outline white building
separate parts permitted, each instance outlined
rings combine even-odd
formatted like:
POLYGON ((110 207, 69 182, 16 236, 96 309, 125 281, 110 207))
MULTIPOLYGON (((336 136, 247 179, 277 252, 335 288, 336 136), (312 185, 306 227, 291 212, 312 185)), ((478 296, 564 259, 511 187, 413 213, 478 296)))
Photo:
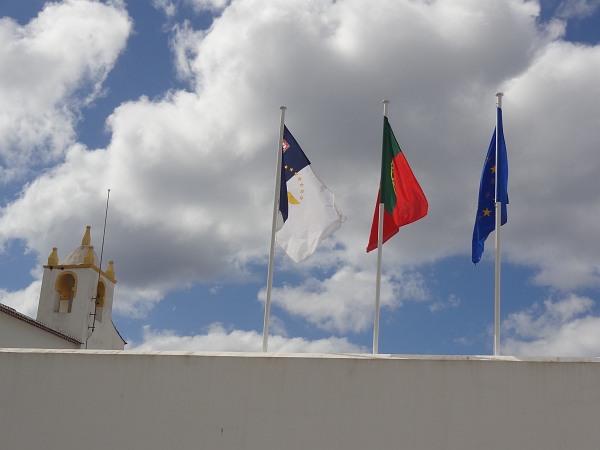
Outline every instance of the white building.
POLYGON ((369 449, 452 450, 596 450, 600 449, 600 358, 566 358, 458 357, 382 355, 342 355, 251 353, 151 352, 84 350, 0 349, 0 447, 4 450, 63 449, 226 450, 361 450, 369 449))
POLYGON ((36 319, 32 319, 4 305, 0 305, 0 347, 33 348, 74 348, 123 350, 125 342, 116 329, 112 321, 112 310, 115 281, 113 261, 109 261, 108 268, 104 272, 99 266, 100 262, 91 242, 90 227, 87 226, 81 245, 71 252, 64 260, 60 261, 57 248, 53 248, 44 269, 36 319))
POLYGON ((44 267, 37 321, 6 307, 0 308, 0 450, 66 449, 225 450, 355 450, 376 449, 441 450, 596 450, 600 448, 600 358, 531 358, 456 356, 349 355, 122 351, 124 344, 111 321, 115 279, 112 263, 102 272, 92 247, 88 228, 81 245, 60 262, 55 248, 44 267))

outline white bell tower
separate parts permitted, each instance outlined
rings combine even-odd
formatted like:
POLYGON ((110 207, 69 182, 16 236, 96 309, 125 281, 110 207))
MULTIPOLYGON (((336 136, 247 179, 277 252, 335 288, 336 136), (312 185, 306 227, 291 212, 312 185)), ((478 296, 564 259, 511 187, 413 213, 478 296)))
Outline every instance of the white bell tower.
POLYGON ((115 281, 113 261, 109 261, 108 266, 104 272, 97 266, 100 262, 91 243, 91 227, 87 226, 81 245, 70 253, 63 261, 59 262, 58 251, 56 246, 48 258, 48 264, 44 266, 44 270, 36 320, 54 329, 78 339, 82 344, 82 348, 123 350, 125 343, 112 322, 112 310, 115 281))

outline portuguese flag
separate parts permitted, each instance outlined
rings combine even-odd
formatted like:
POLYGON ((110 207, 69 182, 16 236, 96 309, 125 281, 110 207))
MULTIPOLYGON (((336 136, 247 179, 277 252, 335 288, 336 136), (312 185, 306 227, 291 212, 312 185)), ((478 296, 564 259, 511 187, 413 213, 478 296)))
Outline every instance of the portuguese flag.
POLYGON ((384 243, 398 232, 400 227, 416 221, 424 217, 428 211, 428 202, 405 157, 393 133, 387 117, 384 116, 383 142, 382 149, 382 168, 380 186, 369 241, 367 247, 367 253, 378 247, 378 230, 379 204, 384 203, 383 233, 382 243, 384 243))

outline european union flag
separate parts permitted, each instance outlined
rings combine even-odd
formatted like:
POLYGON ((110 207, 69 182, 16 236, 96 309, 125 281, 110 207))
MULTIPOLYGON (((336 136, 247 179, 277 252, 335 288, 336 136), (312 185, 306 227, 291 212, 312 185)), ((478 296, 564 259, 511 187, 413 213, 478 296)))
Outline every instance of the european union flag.
POLYGON ((498 129, 494 131, 487 154, 481 178, 477 213, 473 232, 472 251, 472 260, 475 264, 479 262, 484 250, 484 243, 489 234, 495 229, 495 201, 501 202, 501 226, 507 222, 507 206, 509 202, 507 189, 508 181, 508 167, 506 147, 503 131, 501 108, 497 107, 497 117, 498 129), (496 132, 498 132, 498 163, 496 163, 496 132), (496 187, 496 171, 498 184, 496 187))

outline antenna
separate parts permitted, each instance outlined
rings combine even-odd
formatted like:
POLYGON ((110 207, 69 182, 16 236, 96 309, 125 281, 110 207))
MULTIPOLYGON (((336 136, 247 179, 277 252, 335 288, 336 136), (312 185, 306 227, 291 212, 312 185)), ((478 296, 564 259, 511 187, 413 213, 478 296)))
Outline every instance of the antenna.
POLYGON ((89 315, 93 317, 92 326, 88 326, 89 333, 86 339, 85 348, 87 349, 88 345, 88 341, 91 336, 95 330, 95 326, 97 311, 99 295, 98 289, 101 278, 102 269, 103 253, 106 231, 108 211, 110 195, 110 188, 107 192, 107 197, 105 213, 103 232, 102 242, 101 247, 99 268, 98 273, 98 277, 96 287, 96 296, 91 298, 94 303, 94 312, 89 315))

